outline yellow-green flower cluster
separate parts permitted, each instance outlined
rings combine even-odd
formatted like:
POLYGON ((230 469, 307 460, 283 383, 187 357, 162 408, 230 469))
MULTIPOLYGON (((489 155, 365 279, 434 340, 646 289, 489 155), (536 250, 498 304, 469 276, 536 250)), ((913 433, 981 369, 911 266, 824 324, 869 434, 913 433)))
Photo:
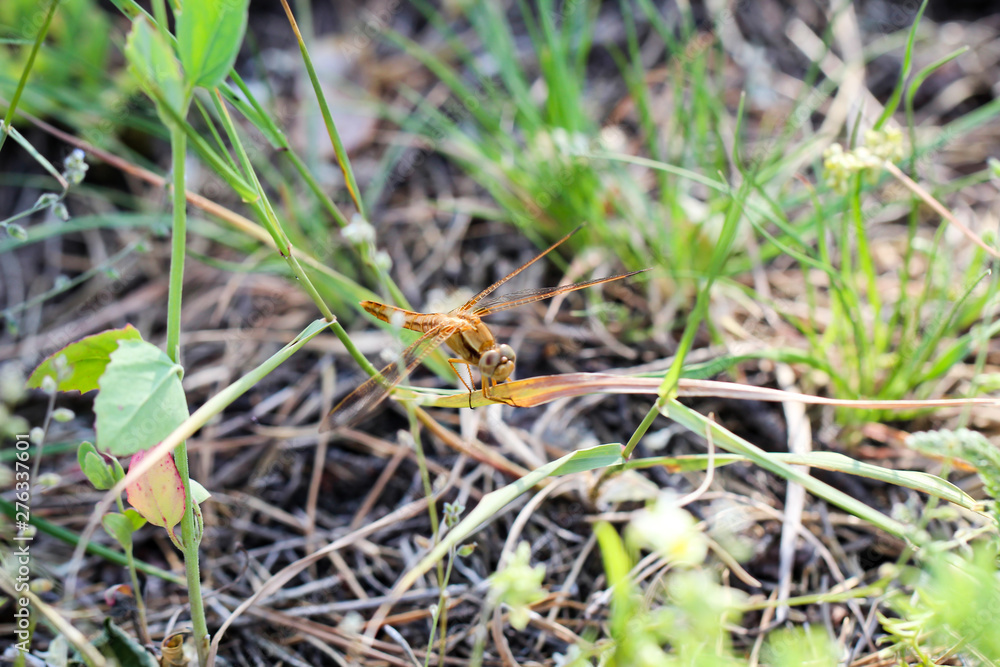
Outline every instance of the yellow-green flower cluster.
POLYGON ((704 533, 699 529, 697 520, 688 512, 677 506, 676 499, 669 494, 661 494, 653 505, 637 512, 626 529, 626 538, 631 545, 658 552, 662 557, 674 564, 690 566, 700 565, 707 555, 708 543, 704 533))
POLYGON ((869 177, 874 181, 885 162, 894 162, 902 158, 903 152, 903 136, 900 128, 891 127, 881 130, 866 130, 864 144, 846 152, 840 143, 833 144, 824 151, 824 167, 827 185, 841 193, 846 193, 852 175, 866 171, 869 177))
POLYGON ((503 568, 494 573, 490 578, 490 598, 493 604, 505 604, 509 610, 509 618, 511 626, 518 630, 522 630, 527 626, 529 619, 530 605, 545 597, 545 589, 541 586, 545 576, 545 569, 543 565, 530 566, 531 549, 527 542, 521 542, 512 556, 503 568))

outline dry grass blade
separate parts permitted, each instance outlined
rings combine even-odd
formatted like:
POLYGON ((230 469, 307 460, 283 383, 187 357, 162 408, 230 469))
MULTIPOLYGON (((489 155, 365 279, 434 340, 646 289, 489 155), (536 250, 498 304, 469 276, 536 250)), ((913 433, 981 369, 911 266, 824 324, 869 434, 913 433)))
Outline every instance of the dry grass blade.
MULTIPOLYGON (((598 393, 619 394, 643 394, 656 395, 662 382, 659 378, 633 377, 603 373, 568 373, 512 381, 499 385, 491 391, 491 396, 516 407, 535 407, 555 400, 598 393)), ((913 410, 939 407, 1000 406, 1000 398, 933 399, 895 400, 838 399, 719 381, 681 379, 678 384, 678 397, 714 397, 753 401, 780 402, 790 401, 807 404, 862 409, 913 410)), ((470 399, 469 394, 462 393, 428 400, 425 405, 429 407, 468 407, 470 399)), ((479 407, 493 403, 478 391, 471 396, 472 407, 479 407)))
POLYGON ((910 178, 891 162, 884 162, 884 168, 922 200, 936 212, 961 231, 967 238, 993 257, 1000 258, 1000 251, 988 245, 921 186, 910 178))

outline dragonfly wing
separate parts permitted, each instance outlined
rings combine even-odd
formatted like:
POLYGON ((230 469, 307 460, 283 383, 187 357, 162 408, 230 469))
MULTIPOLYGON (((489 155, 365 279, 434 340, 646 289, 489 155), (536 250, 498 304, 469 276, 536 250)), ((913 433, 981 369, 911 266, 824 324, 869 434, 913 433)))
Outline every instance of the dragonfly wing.
POLYGON ((326 417, 320 427, 320 432, 353 425, 359 422, 361 418, 385 399, 393 388, 434 350, 458 330, 457 326, 451 325, 441 327, 428 331, 406 348, 399 358, 382 369, 378 375, 370 378, 341 400, 326 417))
POLYGON ((561 286, 529 289, 481 301, 475 309, 474 314, 481 317, 489 314, 518 307, 526 304, 550 298, 565 293, 593 286, 626 278, 650 270, 643 269, 638 271, 629 272, 608 277, 561 286))
POLYGON ((556 242, 544 251, 509 274, 496 282, 478 294, 457 310, 462 311, 466 311, 470 309, 491 293, 508 281, 520 273, 525 269, 546 255, 567 240, 581 229, 583 225, 578 225, 576 228, 556 242))

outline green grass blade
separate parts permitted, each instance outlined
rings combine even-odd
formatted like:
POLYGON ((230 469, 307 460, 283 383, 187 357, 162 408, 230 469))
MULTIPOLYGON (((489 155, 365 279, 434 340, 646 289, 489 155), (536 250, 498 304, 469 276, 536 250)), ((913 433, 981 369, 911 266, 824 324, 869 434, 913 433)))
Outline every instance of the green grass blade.
POLYGON ((676 421, 695 433, 712 439, 715 445, 729 452, 745 456, 754 463, 788 481, 798 483, 811 493, 893 535, 907 540, 913 538, 904 525, 858 500, 786 464, 747 441, 737 436, 706 417, 670 398, 663 403, 662 414, 676 421))
MULTIPOLYGON (((947 501, 973 511, 981 512, 985 509, 983 504, 953 484, 935 475, 919 471, 894 470, 856 460, 839 453, 820 451, 801 454, 794 454, 782 452, 767 452, 767 456, 786 465, 799 465, 854 475, 915 490, 947 501)), ((709 469, 710 457, 706 455, 688 455, 676 457, 651 457, 630 460, 625 465, 625 469, 644 469, 663 465, 673 472, 685 472, 709 469)), ((715 454, 712 459, 716 468, 734 463, 751 461, 745 454, 715 454)))

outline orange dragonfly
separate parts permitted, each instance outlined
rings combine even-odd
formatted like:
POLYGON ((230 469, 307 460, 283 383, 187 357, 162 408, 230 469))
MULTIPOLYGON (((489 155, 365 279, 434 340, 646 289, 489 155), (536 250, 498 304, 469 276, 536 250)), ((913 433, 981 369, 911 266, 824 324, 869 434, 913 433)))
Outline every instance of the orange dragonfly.
POLYGON ((445 343, 462 358, 452 358, 447 361, 470 393, 474 391, 459 372, 455 364, 479 367, 484 397, 492 398, 487 390, 508 379, 514 371, 516 354, 509 345, 499 343, 481 318, 487 315, 588 287, 622 279, 650 269, 645 269, 563 286, 535 288, 487 299, 491 293, 563 243, 579 230, 579 226, 534 258, 479 293, 463 305, 446 313, 419 313, 372 301, 361 301, 362 307, 377 318, 423 334, 405 349, 400 357, 354 390, 338 403, 321 423, 320 431, 326 431, 354 424, 384 400, 396 385, 441 344, 445 343))

